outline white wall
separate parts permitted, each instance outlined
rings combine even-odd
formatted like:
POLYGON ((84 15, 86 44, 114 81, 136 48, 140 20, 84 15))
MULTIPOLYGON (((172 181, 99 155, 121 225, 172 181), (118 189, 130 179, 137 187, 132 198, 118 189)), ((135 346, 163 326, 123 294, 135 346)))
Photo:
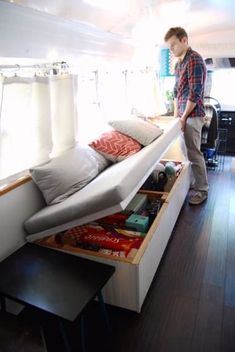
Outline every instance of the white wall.
POLYGON ((24 230, 23 225, 24 221, 41 208, 44 203, 41 195, 39 191, 35 186, 32 181, 31 181, 5 194, 0 197, 0 260, 7 256, 19 247, 25 242, 25 237, 26 233, 24 230))

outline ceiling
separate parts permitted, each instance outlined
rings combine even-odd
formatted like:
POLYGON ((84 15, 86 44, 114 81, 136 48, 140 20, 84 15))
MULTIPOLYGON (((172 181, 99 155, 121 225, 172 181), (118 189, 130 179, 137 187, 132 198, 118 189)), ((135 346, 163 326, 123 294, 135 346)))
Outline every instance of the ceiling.
POLYGON ((135 41, 144 42, 149 41, 157 43, 161 43, 165 32, 169 27, 176 26, 184 26, 194 42, 202 42, 213 36, 210 43, 219 42, 229 42, 230 34, 234 39, 233 32, 235 29, 235 1, 231 0, 129 0, 24 0, 11 0, 7 2, 13 3, 55 16, 76 22, 85 23, 104 31, 114 33, 135 41))
POLYGON ((48 57, 48 53, 54 48, 59 57, 65 57, 68 52, 73 53, 76 59, 78 53, 104 55, 120 59, 130 58, 134 51, 144 62, 150 55, 154 59, 156 46, 164 46, 164 35, 171 26, 180 26, 185 28, 189 35, 189 44, 205 57, 219 58, 224 57, 235 57, 235 0, 229 0, 39 0, 0 0, 1 9, 0 14, 0 29, 6 34, 0 37, 2 56, 17 57, 48 57))

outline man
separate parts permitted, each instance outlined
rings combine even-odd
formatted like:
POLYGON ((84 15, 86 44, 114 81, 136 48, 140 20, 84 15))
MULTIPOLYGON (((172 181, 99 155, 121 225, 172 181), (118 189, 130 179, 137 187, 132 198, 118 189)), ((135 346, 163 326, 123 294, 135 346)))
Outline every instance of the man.
POLYGON ((205 201, 208 195, 208 184, 206 167, 204 157, 200 149, 201 143, 201 132, 204 121, 205 112, 204 111, 203 100, 204 88, 206 76, 206 68, 202 57, 189 46, 188 41, 188 36, 185 30, 180 27, 175 27, 169 29, 164 38, 164 39, 173 55, 178 58, 175 69, 175 76, 176 78, 174 90, 174 116, 180 119, 181 129, 183 133, 189 161, 191 162, 194 179, 194 193, 189 199, 189 203, 193 205, 198 205, 205 201))

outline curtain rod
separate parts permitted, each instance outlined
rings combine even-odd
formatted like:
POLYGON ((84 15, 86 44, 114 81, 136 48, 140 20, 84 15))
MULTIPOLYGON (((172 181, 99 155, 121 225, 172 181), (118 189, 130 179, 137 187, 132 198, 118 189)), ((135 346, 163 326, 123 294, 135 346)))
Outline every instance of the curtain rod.
POLYGON ((28 69, 47 69, 51 68, 52 69, 59 66, 59 67, 64 69, 68 68, 68 64, 66 62, 62 61, 63 62, 47 63, 36 64, 24 65, 17 64, 11 65, 0 65, 0 70, 8 70, 10 69, 17 70, 30 68, 28 69))

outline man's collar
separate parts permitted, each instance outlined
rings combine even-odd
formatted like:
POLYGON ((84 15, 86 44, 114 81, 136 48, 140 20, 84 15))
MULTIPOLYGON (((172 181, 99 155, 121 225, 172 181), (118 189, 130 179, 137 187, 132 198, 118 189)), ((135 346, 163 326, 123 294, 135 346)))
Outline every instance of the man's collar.
POLYGON ((183 55, 183 59, 182 59, 179 57, 176 63, 176 66, 180 67, 185 61, 188 56, 189 56, 192 51, 192 49, 190 46, 187 48, 187 52, 186 50, 184 57, 183 55))
POLYGON ((179 63, 182 64, 185 60, 188 55, 192 52, 192 48, 189 46, 182 59, 180 57, 179 59, 179 63))

